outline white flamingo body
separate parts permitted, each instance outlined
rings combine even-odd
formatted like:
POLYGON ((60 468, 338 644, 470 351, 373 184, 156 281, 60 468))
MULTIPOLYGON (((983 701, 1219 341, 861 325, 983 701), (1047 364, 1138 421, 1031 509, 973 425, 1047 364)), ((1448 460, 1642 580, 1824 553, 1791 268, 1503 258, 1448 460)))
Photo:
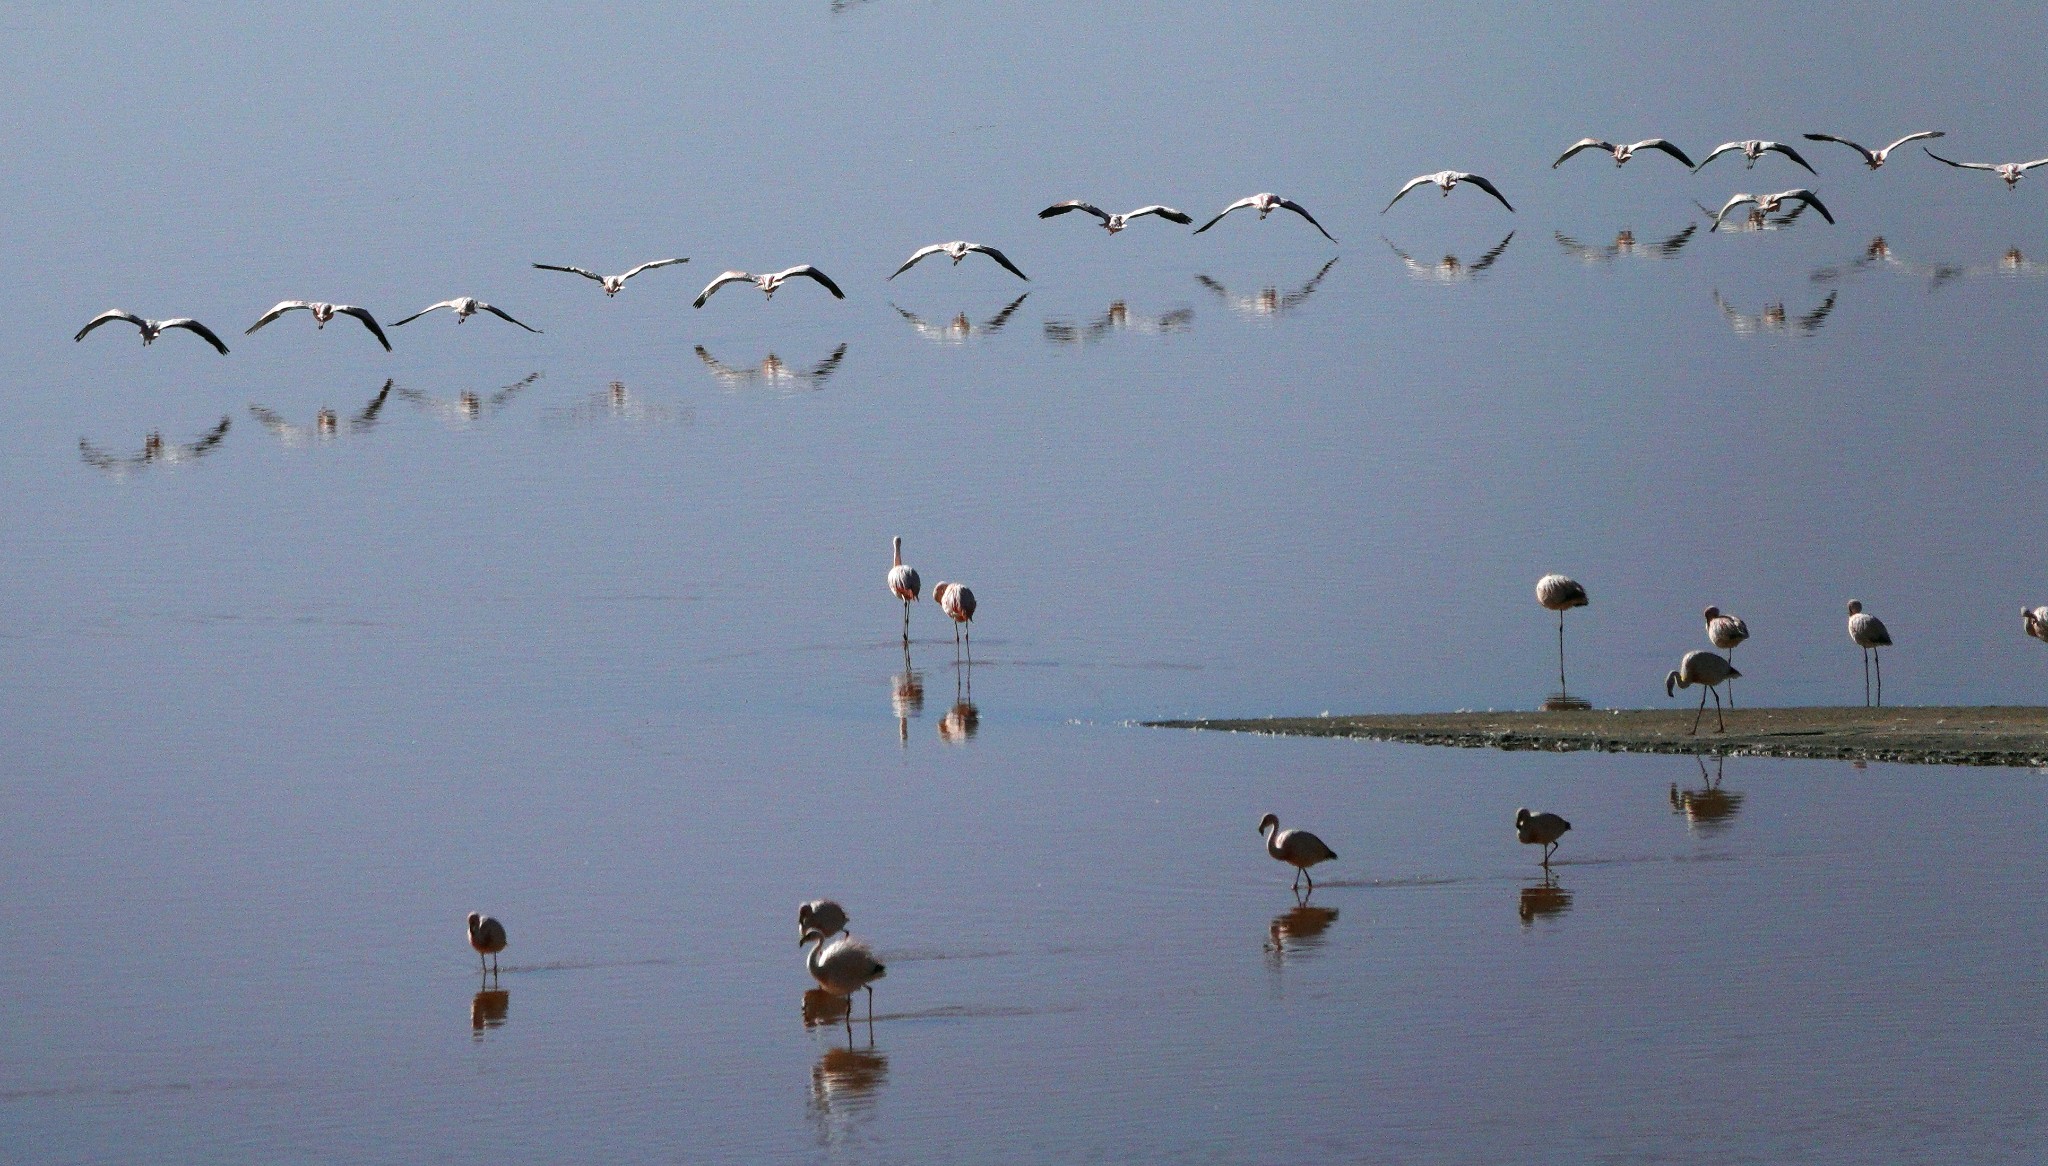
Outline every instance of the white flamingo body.
POLYGON ((287 300, 279 302, 246 330, 244 334, 252 334, 290 311, 305 310, 315 319, 317 328, 323 330, 326 323, 341 315, 357 319, 374 336, 387 352, 391 351, 391 346, 383 330, 370 312, 359 306, 312 301, 287 300))
POLYGON ((1873 657, 1876 657, 1876 703, 1881 706, 1882 698, 1881 647, 1892 645, 1893 641, 1885 625, 1878 618, 1863 611, 1863 606, 1859 600, 1850 600, 1847 606, 1848 615, 1847 624, 1848 635, 1863 651, 1866 682, 1866 705, 1871 701, 1871 670, 1873 657))
POLYGON ((643 272, 654 269, 688 262, 688 258, 669 258, 643 263, 619 275, 603 275, 580 267, 534 263, 533 268, 575 274, 597 282, 602 286, 604 293, 608 298, 616 296, 626 281, 643 272))
POLYGON ((458 323, 464 322, 468 317, 481 311, 491 314, 536 334, 541 331, 524 324, 497 307, 473 297, 455 297, 432 305, 390 325, 395 328, 409 323, 436 310, 447 309, 453 312, 458 323))
POLYGON ((946 243, 928 245, 914 252, 888 279, 892 280, 930 255, 941 254, 948 256, 956 267, 967 255, 975 253, 985 254, 1011 273, 1028 282, 1029 278, 1001 252, 994 248, 968 241, 958 240, 946 243))
POLYGON ((901 561, 901 536, 893 538, 892 555, 892 566, 887 575, 887 584, 891 592, 904 603, 904 639, 907 646, 908 640, 908 618, 909 606, 919 598, 921 591, 921 580, 917 570, 901 561))
POLYGON ((2023 627, 2028 636, 2048 642, 2048 605, 2023 610, 2023 627))
POLYGON ((1945 136, 1945 131, 1923 131, 1904 136, 1877 150, 1870 150, 1847 138, 1829 134, 1809 133, 1803 135, 1807 140, 1838 143, 1854 150, 1860 155, 1869 169, 1876 170, 1884 165, 1892 152, 1902 145, 1918 140, 1939 138, 1945 136))
POLYGON ((1455 186, 1462 183, 1472 185, 1491 195, 1512 213, 1514 209, 1502 193, 1486 178, 1472 173, 1447 170, 1416 177, 1403 186, 1383 210, 1382 214, 1386 213, 1408 193, 1422 186, 1433 185, 1440 187, 1443 196, 1448 197, 1455 186))
POLYGON ((1696 734, 1708 693, 1713 694, 1717 710, 1717 732, 1725 730, 1718 687, 1722 682, 1742 676, 1727 659, 1713 652, 1697 650, 1685 654, 1678 669, 1668 673, 1666 683, 1667 697, 1675 696, 1675 689, 1699 685, 1704 686, 1698 713, 1688 735, 1696 734))
POLYGON ((1306 209, 1297 203, 1272 193, 1268 192, 1246 197, 1231 204, 1192 233, 1199 234, 1207 231, 1228 215, 1240 209, 1255 209, 1262 221, 1275 209, 1286 209, 1302 217, 1333 243, 1337 242, 1306 209))
POLYGON ((160 320, 151 320, 118 308, 108 310, 93 318, 74 337, 74 342, 81 341, 89 333, 103 324, 119 320, 138 326, 143 346, 148 346, 167 329, 182 329, 192 332, 208 342, 222 355, 228 354, 228 348, 211 330, 195 319, 182 317, 160 320))
POLYGON ((1516 811, 1515 824, 1519 842, 1523 844, 1538 845, 1542 847, 1542 865, 1548 867, 1551 856, 1560 843, 1561 836, 1571 829, 1571 823, 1555 813, 1533 813, 1526 808, 1521 808, 1516 811))
POLYGON ((700 308, 719 289, 731 283, 746 282, 752 283, 770 300, 789 278, 809 278, 824 286, 835 298, 843 300, 846 296, 835 283, 821 271, 807 264, 768 274, 755 274, 734 270, 724 272, 710 283, 693 302, 693 307, 700 308))
POLYGON ((971 589, 956 583, 941 581, 933 589, 934 600, 946 615, 956 623, 956 644, 964 631, 968 650, 971 657, 971 623, 975 614, 977 602, 971 589))
POLYGON ((1632 143, 1618 144, 1589 137, 1580 140, 1567 149, 1553 164, 1552 168, 1557 169, 1565 161, 1585 150, 1596 149, 1607 151, 1618 168, 1632 159, 1638 150, 1655 150, 1667 153, 1689 168, 1693 166, 1692 161, 1676 145, 1665 139, 1654 138, 1632 143))
POLYGON ((1564 644, 1564 612, 1572 608, 1588 606, 1590 601, 1585 588, 1577 581, 1565 575, 1553 573, 1540 577, 1535 586, 1535 596, 1542 607, 1558 613, 1558 634, 1560 681, 1560 690, 1565 689, 1564 644))
POLYGON ((1817 173, 1793 148, 1785 144, 1767 140, 1751 139, 1724 143, 1717 147, 1692 169, 1696 173, 1719 156, 1730 153, 1739 153, 1745 160, 1746 168, 1752 168, 1765 153, 1779 153, 1812 173, 1817 173))
POLYGON ((1081 200, 1068 200, 1048 207, 1038 213, 1038 217, 1045 219, 1073 212, 1080 212, 1097 217, 1102 227, 1111 235, 1126 229, 1132 221, 1144 216, 1155 215, 1168 221, 1183 225, 1192 224, 1192 217, 1172 207, 1156 204, 1149 205, 1121 214, 1111 214, 1081 200))
POLYGON ((2010 190, 2014 189, 2029 170, 2048 164, 2048 158, 2019 163, 1996 164, 1953 161, 1923 147, 1923 151, 1931 157, 1952 167, 1992 172, 2002 179, 2010 190))
POLYGON ((1337 859, 1337 854, 1315 834, 1301 829, 1281 830, 1277 815, 1268 813, 1261 820, 1258 831, 1265 840, 1266 850, 1270 857, 1293 866, 1298 870, 1294 886, 1298 887, 1303 877, 1307 878, 1311 892, 1315 888, 1310 868, 1323 862, 1337 859))
POLYGON ((470 946, 479 954, 480 970, 485 956, 490 956, 492 972, 497 969, 497 955, 507 947, 506 931, 502 923, 495 918, 472 911, 467 917, 467 927, 470 946))
POLYGON ((822 989, 833 996, 845 998, 863 989, 868 991, 870 1024, 873 1019, 873 1002, 872 983, 886 975, 886 969, 866 944, 845 936, 829 943, 825 934, 811 927, 800 937, 800 946, 817 945, 806 958, 806 969, 822 989))

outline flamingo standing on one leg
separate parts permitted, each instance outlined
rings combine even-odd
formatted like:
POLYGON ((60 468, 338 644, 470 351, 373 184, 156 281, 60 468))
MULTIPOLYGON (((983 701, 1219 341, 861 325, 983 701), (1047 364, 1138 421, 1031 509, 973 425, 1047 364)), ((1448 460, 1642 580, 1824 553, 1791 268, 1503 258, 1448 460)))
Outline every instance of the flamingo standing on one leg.
POLYGON ((1570 608, 1587 606, 1590 602, 1585 589, 1581 584, 1567 576, 1553 573, 1538 579, 1535 591, 1540 606, 1558 613, 1558 633, 1560 680, 1560 690, 1565 690, 1564 643, 1564 612, 1570 608))
POLYGON ((1860 600, 1850 600, 1847 606, 1848 613, 1847 628, 1850 638, 1863 650, 1866 685, 1866 706, 1871 705, 1871 666, 1873 656, 1877 656, 1876 671, 1876 705, 1882 706, 1882 681, 1880 648, 1894 644, 1887 628, 1877 617, 1864 613, 1860 600))
MULTIPOLYGON (((1747 639, 1750 634, 1745 622, 1740 617, 1724 613, 1716 606, 1708 606, 1703 613, 1707 637, 1712 645, 1727 654, 1731 667, 1733 649, 1747 639)), ((1734 708, 1733 687, 1730 683, 1729 708, 1734 708)))
POLYGON ((1538 845, 1542 847, 1541 865, 1547 870, 1550 864, 1550 858, 1560 843, 1562 835, 1571 829, 1571 824, 1559 815, 1549 812, 1533 813, 1526 808, 1521 808, 1516 811, 1515 823, 1519 843, 1538 845))
POLYGON ((935 601, 956 624, 956 652, 965 630, 967 654, 971 661, 971 625, 976 609, 976 600, 971 590, 963 585, 942 581, 935 585, 933 593, 935 601))
POLYGON ((903 643, 908 647, 908 615, 911 603, 920 598, 921 580, 916 570, 903 562, 901 556, 901 536, 893 538, 893 564, 887 576, 889 590, 903 602, 903 643))

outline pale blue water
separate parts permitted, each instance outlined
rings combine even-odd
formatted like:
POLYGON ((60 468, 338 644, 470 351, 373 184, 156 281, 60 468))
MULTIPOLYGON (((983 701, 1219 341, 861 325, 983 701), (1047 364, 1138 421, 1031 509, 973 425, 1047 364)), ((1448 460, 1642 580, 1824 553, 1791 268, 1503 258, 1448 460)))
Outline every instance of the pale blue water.
POLYGON ((2048 154, 2032 15, 1836 8, 1645 14, 1038 6, 1026 12, 886 1, 676 12, 9 13, 0 345, 15 386, 0 426, 1 685, 0 1148, 20 1161, 814 1160, 2033 1161, 2042 1147, 2039 775, 1731 760, 1732 818, 1688 821, 1670 795, 1704 783, 1689 759, 1521 756, 1189 735, 1124 727, 1149 716, 1532 706, 1553 685, 1553 625, 1529 592, 1544 571, 1574 573, 1595 601, 1570 617, 1571 687, 1602 704, 1651 705, 1710 602, 1747 617, 1745 703, 1853 703, 1859 670, 1841 604, 1859 596, 1892 627, 1885 694, 1896 703, 2040 701, 2048 670, 2013 609, 2047 600, 2034 543, 2044 180, 2013 191, 1903 149, 1876 174, 1807 129, 1878 143, 1931 126, 1948 156, 2005 162, 2048 154), (804 1027, 795 902, 838 894, 888 963, 873 1031, 804 1027), (926 579, 967 581, 981 600, 971 677, 929 601, 912 613, 922 703, 896 699, 901 611, 881 585, 892 534, 926 579), (1549 161, 1582 134, 1791 140, 1822 173, 1722 159, 1693 177, 1668 159, 1549 161), (1210 214, 1259 189, 1296 197, 1339 239, 1241 211, 1199 238, 1153 218, 1118 235, 1035 211, 1065 197, 1210 214), (350 320, 242 329, 280 298, 347 300, 392 320, 459 293, 490 300, 546 334, 439 313, 395 331, 390 355, 350 320), (1812 186, 1840 222, 1710 235, 1694 201, 1812 186), (1342 853, 1303 914, 1250 829, 1270 809, 1342 853), (478 1003, 460 918, 477 907, 508 922, 502 1023, 478 1003), (700 312, 687 303, 718 271, 817 263, 848 291, 725 289, 700 312), (1508 827, 1524 803, 1574 820, 1553 896, 1508 827), (110 305, 212 323, 233 355, 176 332, 143 349, 122 325, 69 337, 110 305), (1379 209, 1407 177, 1450 165, 1488 174, 1519 213, 1468 189, 1379 209), (916 246, 963 236, 1003 248, 1029 285, 977 257, 884 279, 916 246), (617 270, 674 253, 615 299, 535 261, 617 270))

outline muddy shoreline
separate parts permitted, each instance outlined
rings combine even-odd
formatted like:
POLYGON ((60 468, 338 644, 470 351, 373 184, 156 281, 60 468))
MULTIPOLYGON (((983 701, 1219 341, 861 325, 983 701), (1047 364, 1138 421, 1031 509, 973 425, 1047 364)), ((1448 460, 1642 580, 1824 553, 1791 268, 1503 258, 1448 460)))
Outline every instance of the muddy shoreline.
POLYGON ((1523 750, 1719 754, 1933 764, 2048 767, 2048 707, 1803 707, 1736 710, 1728 713, 1726 733, 1716 733, 1711 708, 1697 736, 1688 735, 1693 710, 1592 710, 1557 712, 1474 712, 1148 721, 1145 726, 1297 736, 1353 737, 1428 745, 1523 750))

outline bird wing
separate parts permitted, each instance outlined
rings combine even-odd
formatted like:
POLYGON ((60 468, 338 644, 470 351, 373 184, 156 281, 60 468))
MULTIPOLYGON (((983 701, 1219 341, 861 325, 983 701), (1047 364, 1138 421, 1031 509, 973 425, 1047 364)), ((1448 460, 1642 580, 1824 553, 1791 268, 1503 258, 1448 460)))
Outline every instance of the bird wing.
POLYGON ((1511 231, 1501 241, 1468 268, 1468 272, 1476 274, 1490 267, 1505 252, 1515 235, 1515 231, 1511 231))
POLYGON ((180 328, 190 331, 207 341, 222 355, 228 354, 229 350, 216 334, 199 321, 189 318, 175 318, 161 322, 160 329, 180 328))
POLYGON ((336 305, 335 309, 336 313, 350 316, 359 320, 376 337, 387 352, 391 351, 391 346, 383 330, 370 312, 363 308, 351 305, 336 305))
MULTIPOLYGON (((1198 274, 1193 278, 1204 287, 1221 296, 1228 298, 1229 293, 1223 284, 1204 274, 1198 274)), ((1395 247, 1396 255, 1400 254, 1399 249, 1395 247)), ((1392 246, 1390 240, 1388 245, 1392 246)))
POLYGON ((286 420, 283 416, 268 408, 252 402, 248 407, 251 414, 266 427, 282 435, 288 434, 298 428, 286 420))
POLYGON ((1604 249, 1584 244, 1555 230, 1553 234, 1556 242, 1569 253, 1583 259, 1596 259, 1605 258, 1604 249))
POLYGON ((1109 214, 1092 205, 1079 200, 1068 200, 1045 208, 1038 215, 1041 219, 1053 217, 1073 211, 1080 211, 1097 217, 1106 223, 1110 217, 1109 214))
MULTIPOLYGON (((1801 317, 1798 323, 1799 330, 1805 334, 1810 334, 1819 329, 1834 308, 1839 291, 1833 289, 1826 299, 1815 309, 1801 317)), ((1743 638, 1747 638, 1746 625, 1743 629, 1743 638)))
POLYGON ((604 282, 604 277, 591 271, 572 266, 555 265, 535 263, 531 265, 537 269, 557 271, 576 274, 600 283, 604 282))
POLYGON ((394 386, 394 380, 388 378, 378 394, 350 421, 351 430, 363 430, 374 426, 394 386))
MULTIPOLYGON (((1420 273, 1430 270, 1427 265, 1421 264, 1383 235, 1383 239, 1397 258, 1413 271, 1420 273)), ((1218 285, 1202 276, 1196 278, 1220 293, 1224 290, 1218 285)))
POLYGON ((1494 185, 1484 177, 1474 174, 1461 174, 1457 176, 1457 181, 1473 184, 1491 195, 1498 200, 1513 214, 1514 208, 1494 185))
POLYGON ((1635 143, 1629 148, 1634 151, 1652 149, 1665 152, 1690 168, 1693 164, 1690 158, 1672 142, 1661 138, 1654 138, 1635 143))
POLYGON ((1291 200, 1283 199, 1278 203, 1279 207, 1289 210, 1299 215, 1309 222, 1327 239, 1334 243, 1337 242, 1305 208, 1291 200))
POLYGON ((693 302, 693 307, 701 308, 711 295, 724 286, 730 283, 751 281, 752 277, 749 273, 742 271, 725 271, 708 285, 693 302))
POLYGON ((722 379, 742 379, 755 372, 755 370, 736 370, 713 357, 702 344, 694 346, 695 354, 713 375, 722 379))
POLYGON ((822 381, 831 375, 843 359, 848 347, 847 342, 841 342, 831 354, 806 374, 803 374, 805 379, 822 381))
POLYGON ((994 248, 976 243, 969 246, 969 250, 987 255, 1011 273, 1028 282, 1029 278, 1002 253, 994 248))
POLYGON ((1581 139, 1573 144, 1552 164, 1552 168, 1556 169, 1565 161, 1585 150, 1596 148, 1612 152, 1615 148, 1613 144, 1594 138, 1589 137, 1581 139))
POLYGON ((1818 133, 1807 133, 1802 136, 1807 140, 1838 143, 1854 149, 1865 159, 1866 163, 1876 163, 1878 153, 1883 153, 1912 138, 1904 138, 1882 151, 1875 153, 1855 142, 1835 135, 1818 133))
POLYGON ((669 258, 641 264, 622 274, 619 278, 622 282, 632 278, 638 274, 651 269, 689 262, 688 258, 669 258))
POLYGON ((1230 213, 1236 210, 1254 206, 1256 202, 1256 197, 1246 197, 1231 204, 1213 218, 1195 230, 1193 234, 1201 234, 1212 227, 1230 213))
POLYGON ((919 249, 910 256, 888 279, 892 280, 931 254, 943 252, 945 248, 945 244, 932 244, 919 249))
POLYGON ((1763 147, 1767 151, 1779 152, 1812 173, 1818 174, 1793 148, 1783 143, 1772 142, 1763 147))
POLYGON ((1184 225, 1191 224, 1193 220, 1189 215, 1174 208, 1153 203, 1128 213, 1124 217, 1129 220, 1148 215, 1156 215, 1169 221, 1184 225))
POLYGON ((1961 168, 1995 172, 1997 168, 1994 164, 1960 162, 1948 159, 1935 153, 1923 146, 1923 151, 1936 160, 1957 168, 1961 168))
POLYGON ((1692 168, 1697 172, 1717 157, 1725 153, 1733 151, 1740 151, 1745 143, 1737 141, 1725 143, 1717 147, 1692 168))
POLYGON ((1738 193, 1732 197, 1717 211, 1713 213, 1714 225, 1710 229, 1710 233, 1716 230, 1730 210, 1741 205, 1759 202, 1758 198, 1754 195, 1743 193, 1738 193))
POLYGON ((188 456, 197 457, 202 456, 209 452, 221 442, 231 427, 231 417, 225 414, 220 422, 192 442, 182 447, 182 451, 188 456))
POLYGON ((1697 222, 1689 224, 1682 230, 1668 238, 1652 245, 1653 249, 1661 256, 1668 257, 1677 253, 1697 230, 1697 222))
POLYGON ((146 328, 147 322, 141 317, 121 309, 110 309, 95 317, 74 336, 74 342, 78 341, 99 326, 112 321, 119 320, 131 323, 140 328, 146 328))
POLYGON ((1879 152, 1887 154, 1902 145, 1915 140, 1932 139, 1945 136, 1945 131, 1923 131, 1904 136, 1885 147, 1879 152))
POLYGON ((281 301, 245 330, 245 334, 251 334, 277 319, 283 314, 292 310, 310 310, 311 302, 296 300, 281 301))
POLYGON ((1812 191, 1804 189, 1799 189, 1782 192, 1776 196, 1779 199, 1795 199, 1816 209, 1832 225, 1835 221, 1831 214, 1812 191))
POLYGON ((826 275, 811 265, 806 264, 791 268, 779 273, 785 279, 801 276, 813 279, 825 287, 835 298, 844 300, 845 296, 842 290, 826 275))
POLYGON ((1416 177, 1403 186, 1382 212, 1384 214, 1404 196, 1417 187, 1431 183, 1436 176, 1431 174, 1416 177))
POLYGON ((1030 293, 1027 291, 1002 309, 1000 312, 982 325, 982 331, 992 334, 1003 328, 1011 317, 1018 309, 1030 293))
POLYGON ((2044 165, 2048 165, 2048 158, 2044 158, 2019 164, 2020 171, 2024 171, 2044 165))
POLYGON ((540 330, 528 326, 517 320, 502 310, 492 305, 480 302, 477 307, 481 310, 488 312, 504 320, 536 334, 540 334, 540 330))
POLYGON ((457 305, 456 301, 450 300, 434 304, 410 316, 394 322, 390 326, 394 328, 407 324, 435 310, 446 308, 453 310, 457 305))

